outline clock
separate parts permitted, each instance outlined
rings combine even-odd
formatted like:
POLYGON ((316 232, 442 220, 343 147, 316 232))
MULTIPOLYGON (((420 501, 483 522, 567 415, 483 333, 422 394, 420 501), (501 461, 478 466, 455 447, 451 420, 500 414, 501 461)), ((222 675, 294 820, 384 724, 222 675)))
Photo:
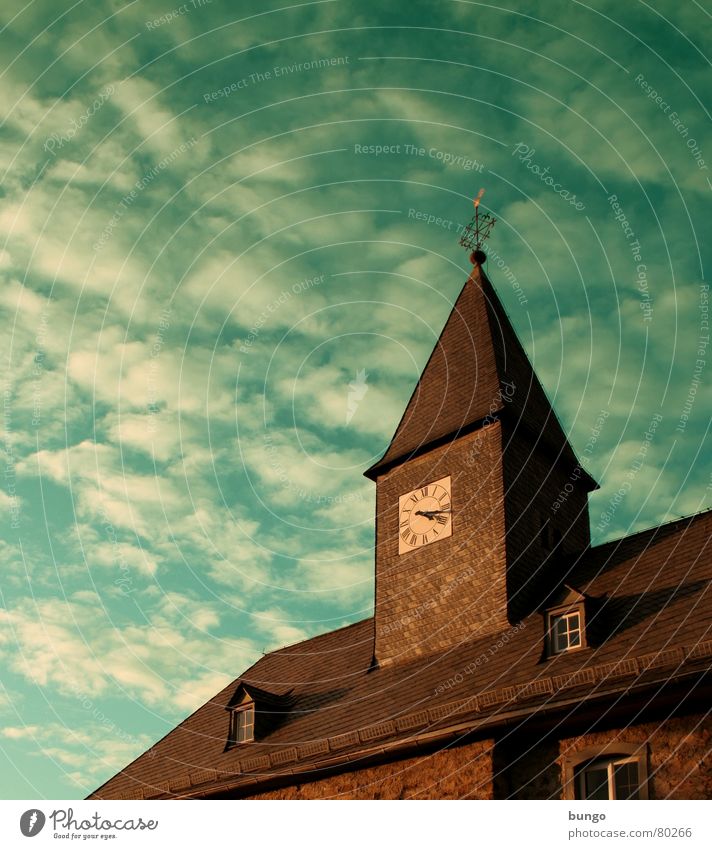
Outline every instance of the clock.
POLYGON ((399 497, 398 529, 399 554, 403 554, 452 535, 451 490, 451 478, 449 476, 423 486, 399 497))

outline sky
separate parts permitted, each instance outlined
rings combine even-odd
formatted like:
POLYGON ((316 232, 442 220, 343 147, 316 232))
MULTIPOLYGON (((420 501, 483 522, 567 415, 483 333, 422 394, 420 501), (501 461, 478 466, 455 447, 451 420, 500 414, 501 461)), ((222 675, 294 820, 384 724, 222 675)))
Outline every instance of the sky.
POLYGON ((3 0, 0 10, 0 300, 3 390, 0 549, 0 797, 72 799, 84 797, 268 651, 370 616, 373 599, 374 486, 362 473, 383 453, 471 266, 458 241, 480 187, 487 189, 481 207, 498 219, 489 240, 487 271, 584 466, 602 486, 590 499, 592 536, 599 543, 712 507, 709 368, 709 209, 712 198, 712 137, 708 107, 712 6, 707 2, 512 2, 501 5, 455 0, 437 2, 157 0, 3 0))

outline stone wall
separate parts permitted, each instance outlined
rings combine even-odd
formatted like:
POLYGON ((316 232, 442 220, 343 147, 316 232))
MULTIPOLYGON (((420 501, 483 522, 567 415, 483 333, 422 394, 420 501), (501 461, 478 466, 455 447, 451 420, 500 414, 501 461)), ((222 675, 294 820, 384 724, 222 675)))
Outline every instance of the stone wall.
POLYGON ((564 762, 578 753, 610 744, 644 748, 647 759, 649 799, 712 799, 712 721, 708 715, 697 715, 642 723, 622 730, 612 729, 556 739, 550 736, 545 741, 521 734, 505 736, 495 742, 489 740, 470 743, 403 760, 339 774, 250 796, 257 799, 307 799, 330 798, 365 799, 519 799, 542 800, 563 798, 564 762))
POLYGON ((690 716, 640 724, 621 731, 596 732, 561 741, 561 756, 568 756, 586 748, 619 741, 631 744, 648 744, 649 797, 655 799, 712 799, 712 719, 709 715, 699 714, 690 716))
POLYGON ((256 799, 319 799, 334 798, 357 799, 492 799, 492 741, 478 742, 445 749, 416 757, 331 776, 327 778, 274 790, 248 797, 256 799))
POLYGON ((495 794, 497 798, 534 799, 562 799, 562 778, 565 759, 575 760, 577 753, 592 749, 600 749, 609 744, 644 747, 647 756, 648 790, 650 799, 712 799, 712 717, 704 714, 693 715, 647 722, 620 729, 602 730, 554 740, 538 741, 531 737, 504 738, 496 743, 493 759, 495 774, 495 794))
POLYGON ((404 660, 423 654, 430 654, 476 636, 499 633, 507 629, 505 526, 502 469, 502 446, 500 422, 494 423, 406 463, 379 477, 377 487, 376 554, 376 657, 380 664, 404 660), (449 475, 452 487, 452 536, 403 554, 398 553, 398 496, 449 475))

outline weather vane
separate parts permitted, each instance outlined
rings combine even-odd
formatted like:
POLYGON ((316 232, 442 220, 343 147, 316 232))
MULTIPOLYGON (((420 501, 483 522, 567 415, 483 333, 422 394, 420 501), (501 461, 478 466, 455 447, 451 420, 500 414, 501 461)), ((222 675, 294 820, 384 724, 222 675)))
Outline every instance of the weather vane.
POLYGON ((480 265, 487 259, 482 247, 497 220, 489 213, 479 214, 479 205, 486 189, 482 188, 473 202, 475 211, 474 217, 465 229, 460 239, 460 245, 471 250, 470 259, 473 265, 480 265))

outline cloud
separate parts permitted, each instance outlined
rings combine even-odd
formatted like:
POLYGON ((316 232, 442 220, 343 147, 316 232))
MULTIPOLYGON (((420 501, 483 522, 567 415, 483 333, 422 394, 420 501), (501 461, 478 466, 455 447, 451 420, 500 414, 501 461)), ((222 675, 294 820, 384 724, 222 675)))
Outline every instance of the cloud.
POLYGON ((171 523, 171 538, 179 544, 183 555, 199 570, 205 569, 208 578, 220 585, 237 586, 252 593, 259 591, 261 587, 269 586, 273 579, 271 568, 273 553, 269 544, 259 533, 260 524, 249 516, 249 511, 239 504, 234 510, 216 508, 211 504, 197 505, 194 511, 185 515, 181 520, 171 523))
POLYGON ((185 426, 179 431, 176 417, 165 411, 158 413, 151 410, 146 413, 129 413, 111 418, 115 420, 110 425, 110 417, 105 418, 103 424, 107 429, 110 440, 122 450, 127 448, 142 452, 162 463, 180 456, 180 448, 181 438, 186 439, 185 426))
POLYGON ((163 156, 178 148, 187 139, 181 131, 178 117, 163 102, 162 90, 147 79, 135 76, 117 82, 116 91, 111 100, 123 111, 125 120, 138 137, 137 145, 144 144, 156 154, 163 156))
POLYGON ((95 705, 87 699, 85 703, 89 705, 81 730, 56 722, 49 722, 38 725, 7 726, 0 730, 0 736, 10 741, 26 743, 32 756, 52 761, 66 779, 87 791, 93 788, 101 777, 116 772, 148 748, 152 740, 147 734, 129 735, 95 705))
POLYGON ((0 653, 11 670, 37 686, 54 689, 65 695, 88 692, 97 698, 110 692, 167 710, 181 710, 189 701, 196 708, 204 694, 202 688, 194 689, 194 681, 223 679, 248 665, 255 655, 255 646, 250 640, 211 636, 210 632, 222 619, 218 610, 179 593, 168 593, 147 605, 145 594, 142 603, 145 624, 119 624, 109 620, 98 596, 88 593, 68 600, 51 599, 18 605, 12 610, 0 609, 0 653))
POLYGON ((343 499, 354 500, 364 485, 358 472, 362 461, 362 455, 352 456, 350 463, 348 453, 336 450, 325 441, 302 429, 294 434, 274 429, 267 431, 256 439, 242 439, 239 445, 239 456, 251 476, 256 479, 253 485, 264 497, 269 493, 270 499, 275 499, 275 503, 284 505, 301 503, 321 504, 334 501, 338 495, 343 499))
POLYGON ((270 651, 288 645, 294 644, 303 641, 315 633, 313 625, 307 628, 303 623, 294 620, 293 616, 286 611, 278 608, 272 608, 261 610, 257 609, 251 612, 251 622, 256 634, 263 635, 270 641, 270 645, 265 647, 265 651, 270 651))
POLYGON ((70 544, 77 543, 86 564, 93 572, 95 567, 105 568, 114 574, 113 584, 117 589, 117 594, 121 592, 125 594, 135 591, 134 577, 138 575, 144 578, 151 578, 156 574, 159 564, 164 562, 164 558, 156 551, 136 544, 136 537, 125 539, 120 538, 123 534, 106 521, 100 531, 90 524, 78 523, 71 535, 70 544))

